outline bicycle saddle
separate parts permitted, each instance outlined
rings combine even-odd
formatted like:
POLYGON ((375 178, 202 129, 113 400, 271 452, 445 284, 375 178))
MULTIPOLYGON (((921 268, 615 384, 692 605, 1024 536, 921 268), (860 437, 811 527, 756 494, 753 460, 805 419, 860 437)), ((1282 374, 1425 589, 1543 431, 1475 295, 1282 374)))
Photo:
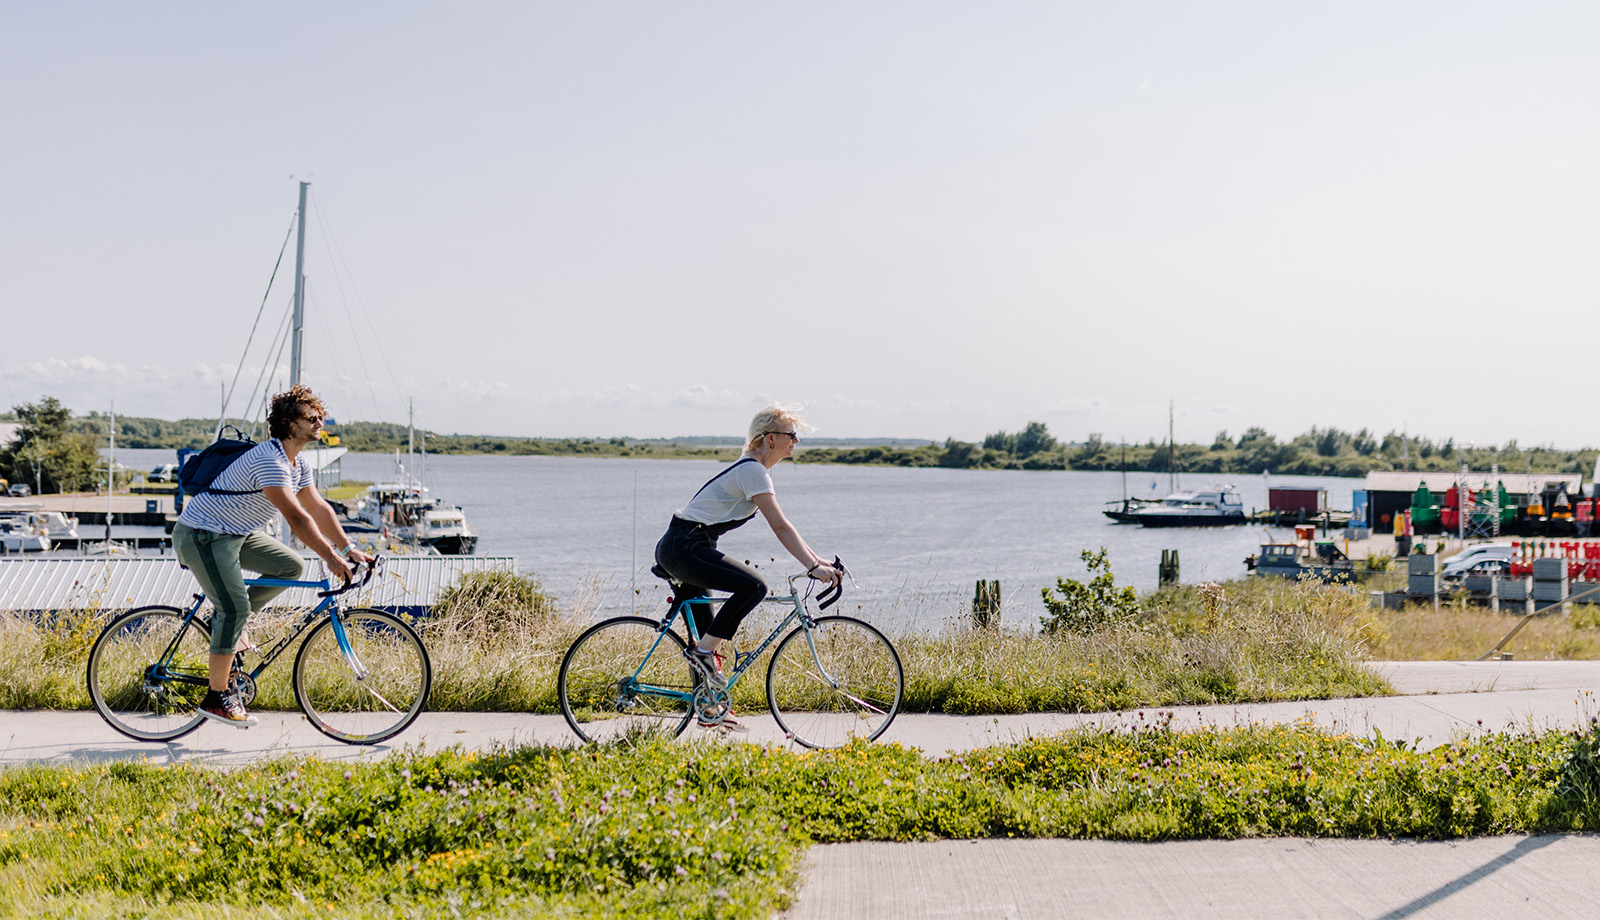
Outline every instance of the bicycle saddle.
POLYGON ((661 579, 666 581, 671 585, 675 587, 682 585, 683 583, 672 576, 658 564, 653 564, 650 569, 651 574, 661 579))

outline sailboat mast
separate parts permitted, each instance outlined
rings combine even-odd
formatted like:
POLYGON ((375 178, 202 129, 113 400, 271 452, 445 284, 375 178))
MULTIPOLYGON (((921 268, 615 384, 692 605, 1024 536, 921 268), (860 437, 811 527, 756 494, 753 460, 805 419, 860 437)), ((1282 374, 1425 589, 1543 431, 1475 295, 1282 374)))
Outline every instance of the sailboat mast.
POLYGON ((115 465, 115 417, 114 400, 110 403, 109 426, 109 435, 107 495, 108 503, 107 508, 105 537, 108 553, 110 549, 111 535, 115 465))
POLYGON ((293 316, 291 332, 291 363, 289 384, 291 388, 301 382, 302 348, 304 317, 304 255, 307 190, 310 183, 302 181, 299 185, 298 230, 296 249, 296 259, 293 316))
MULTIPOLYGON (((1121 446, 1121 473, 1124 510, 1126 510, 1128 496, 1127 492, 1126 467, 1126 442, 1124 439, 1121 446)), ((1600 458, 1597 458, 1597 464, 1600 464, 1600 458)))
POLYGON ((414 397, 408 401, 408 432, 407 471, 408 480, 416 479, 413 475, 414 465, 414 397))
POLYGON ((1176 492, 1176 477, 1174 427, 1174 403, 1169 400, 1169 493, 1176 492))

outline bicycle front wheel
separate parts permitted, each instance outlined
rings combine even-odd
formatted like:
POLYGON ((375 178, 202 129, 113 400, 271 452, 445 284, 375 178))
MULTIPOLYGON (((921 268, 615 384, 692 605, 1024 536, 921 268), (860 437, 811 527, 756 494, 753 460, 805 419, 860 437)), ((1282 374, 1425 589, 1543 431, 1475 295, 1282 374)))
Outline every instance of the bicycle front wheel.
POLYGON ((582 634, 569 648, 558 675, 558 694, 562 712, 574 732, 585 742, 596 743, 661 731, 675 737, 683 732, 693 714, 694 673, 691 666, 684 658, 685 642, 671 629, 662 629, 659 622, 640 617, 621 617, 599 623, 582 634))
POLYGON ((307 635, 295 659, 293 678, 297 702, 315 728, 338 741, 354 744, 377 744, 403 731, 423 712, 431 684, 431 667, 427 653, 417 633, 399 617, 382 611, 362 608, 341 611, 318 622, 307 635), (333 615, 338 617, 349 648, 342 648, 333 615))
POLYGON ((772 714, 788 738, 810 748, 838 748, 857 738, 871 741, 880 736, 894 719, 903 696, 903 671, 898 655, 883 634, 869 624, 850 617, 836 616, 815 619, 813 628, 798 627, 781 641, 769 664, 767 676, 768 701, 772 714))
POLYGON ((86 672, 87 689, 95 709, 112 728, 134 739, 146 741, 170 741, 194 731, 204 719, 197 710, 208 689, 209 629, 197 618, 188 621, 186 611, 166 606, 149 606, 130 610, 109 623, 91 647, 86 672))

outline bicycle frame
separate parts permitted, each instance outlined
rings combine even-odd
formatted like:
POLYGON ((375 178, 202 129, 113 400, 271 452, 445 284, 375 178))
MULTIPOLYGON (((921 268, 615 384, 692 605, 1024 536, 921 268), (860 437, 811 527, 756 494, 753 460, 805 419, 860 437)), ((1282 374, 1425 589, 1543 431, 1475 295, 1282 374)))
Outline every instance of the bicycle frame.
MULTIPOLYGON (((317 590, 321 599, 315 607, 305 613, 288 634, 262 653, 262 659, 252 670, 244 671, 240 653, 235 653, 235 664, 252 682, 272 665, 313 622, 325 613, 332 619, 334 633, 339 649, 359 680, 364 680, 369 672, 356 655, 348 639, 337 600, 344 589, 334 589, 329 580, 313 581, 289 580, 263 577, 243 580, 247 587, 309 588, 317 590)), ((166 665, 176 650, 182 636, 197 617, 206 600, 205 594, 197 593, 185 616, 184 623, 157 661, 150 666, 151 675, 184 684, 209 685, 209 677, 184 674, 169 670, 166 665)))
MULTIPOLYGON (((799 575, 790 578, 790 595, 765 598, 761 603, 788 603, 794 606, 752 652, 734 654, 734 665, 727 677, 727 694, 731 692, 751 664, 756 660, 797 621, 805 628, 808 646, 815 660, 816 653, 811 631, 815 621, 804 605, 804 599, 794 587, 795 580, 807 576, 799 575)), ((684 620, 691 647, 700 640, 700 634, 689 606, 692 602, 718 606, 727 599, 701 596, 677 601, 660 621, 656 640, 629 680, 629 685, 638 692, 655 696, 693 702, 695 694, 673 689, 638 683, 639 676, 660 647, 662 637, 670 628, 674 620, 681 616, 684 620)), ((832 686, 837 688, 837 681, 824 671, 823 678, 832 686)), ((819 671, 823 668, 818 661, 819 671)))

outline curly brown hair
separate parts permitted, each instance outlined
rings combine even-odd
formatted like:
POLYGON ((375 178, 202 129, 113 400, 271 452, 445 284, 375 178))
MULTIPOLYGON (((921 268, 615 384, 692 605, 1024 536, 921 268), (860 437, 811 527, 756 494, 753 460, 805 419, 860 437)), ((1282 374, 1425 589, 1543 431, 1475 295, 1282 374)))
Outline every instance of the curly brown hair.
POLYGON ((326 409, 321 400, 307 387, 302 384, 297 384, 288 390, 272 396, 268 419, 270 437, 280 439, 290 436, 292 422, 309 415, 326 416, 326 409))

